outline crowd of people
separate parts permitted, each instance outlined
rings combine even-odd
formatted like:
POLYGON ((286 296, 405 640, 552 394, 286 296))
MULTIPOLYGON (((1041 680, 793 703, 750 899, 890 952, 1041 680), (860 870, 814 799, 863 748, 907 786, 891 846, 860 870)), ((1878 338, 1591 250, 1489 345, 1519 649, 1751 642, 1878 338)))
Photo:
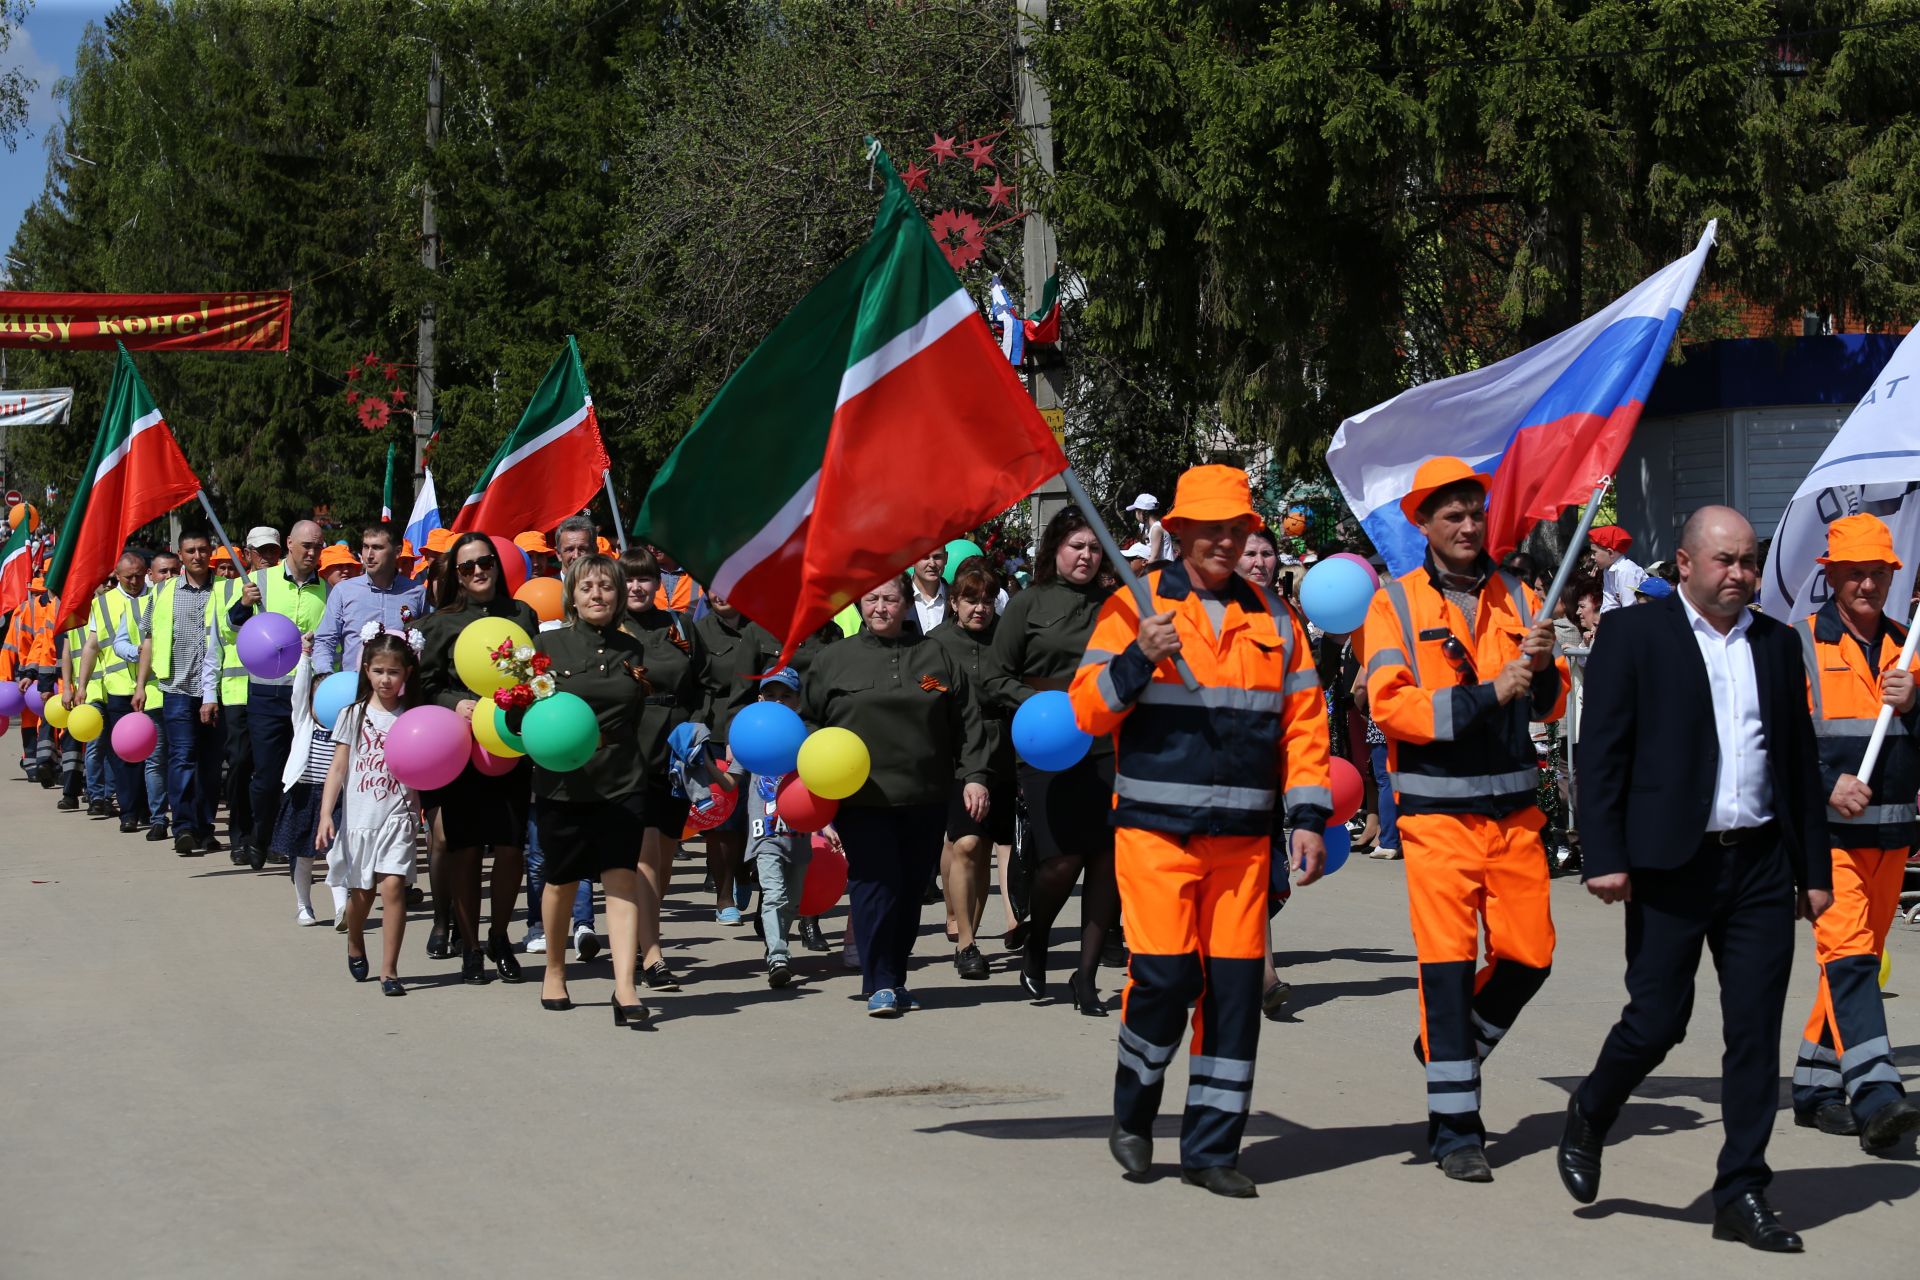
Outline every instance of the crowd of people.
MULTIPOLYGON (((730 815, 698 833, 715 924, 758 932, 770 988, 795 981, 791 946, 831 951, 821 915, 800 910, 819 849, 845 861, 848 889, 840 951, 875 1019, 915 1009, 910 965, 925 906, 941 904, 957 977, 979 982, 1000 965, 1034 1001, 1053 992, 1057 917, 1080 888, 1080 934, 1062 966, 1067 1007, 1106 1018, 1101 968, 1127 966, 1110 1150, 1130 1174, 1146 1169, 1164 1072, 1195 1006, 1182 1176, 1223 1196, 1254 1194, 1236 1168, 1260 1024, 1289 994, 1272 961, 1275 914, 1325 867, 1333 758, 1350 760, 1365 786, 1349 829, 1354 850, 1404 865, 1422 986, 1415 1054, 1426 1076, 1431 1153, 1450 1178, 1488 1182, 1479 1070, 1552 971, 1549 878, 1577 869, 1604 900, 1661 901, 1727 849, 1792 843, 1797 861, 1766 864, 1820 926, 1821 990, 1794 1078, 1797 1119, 1879 1151, 1920 1124, 1892 1063, 1873 978, 1914 840, 1914 679, 1894 660, 1905 631, 1883 612, 1895 556, 1885 530, 1836 522, 1829 569, 1835 600, 1801 627, 1806 670, 1765 669, 1813 698, 1756 712, 1744 647, 1755 570, 1751 528, 1717 507, 1694 516, 1674 563, 1637 566, 1624 529, 1596 528, 1554 609, 1542 609, 1554 568, 1519 552, 1496 565, 1484 549, 1486 479, 1452 458, 1424 465, 1401 509, 1429 543, 1422 567, 1382 582, 1360 629, 1324 632, 1293 604, 1299 572, 1253 509, 1243 472, 1195 467, 1164 516, 1150 493, 1135 499, 1134 579, 1106 560, 1100 531, 1074 506, 1052 516, 1017 574, 933 549, 778 661, 783 645, 653 546, 616 551, 584 515, 512 539, 437 531, 417 551, 382 521, 360 529, 357 551, 310 520, 249 530, 236 558, 192 527, 167 548, 128 547, 79 626, 60 634, 43 580, 7 622, 0 674, 59 706, 21 719, 21 767, 57 800, 188 858, 224 851, 235 865, 291 875, 295 923, 319 925, 310 886, 323 871, 351 975, 398 997, 407 906, 431 904, 425 952, 472 984, 523 982, 519 956, 545 953, 541 1007, 571 1010, 566 960, 611 959, 617 1025, 647 1021, 646 994, 677 991, 661 911, 694 814, 726 792, 730 815), (398 715, 429 703, 491 728, 495 706, 456 658, 462 633, 480 622, 526 632, 534 678, 585 701, 599 735, 589 757, 564 772, 480 751, 445 786, 419 792, 394 775, 385 740, 398 715), (1648 716, 1616 660, 1633 636, 1699 633, 1710 773, 1695 780, 1704 852, 1661 861, 1621 835, 1620 815, 1643 803, 1632 736, 1648 716), (810 729, 847 729, 867 745, 872 771, 817 833, 790 828, 782 780, 741 767, 727 747, 736 718, 763 700, 794 708, 810 729), (1063 691, 1094 745, 1070 768, 1043 770, 1014 752, 1010 725, 1025 701, 1063 691), (240 629, 261 612, 288 618, 303 638, 298 665, 269 679, 240 659, 240 629), (1899 724, 1871 787, 1857 776, 1862 731, 1883 701, 1899 724), (158 745, 144 758, 115 749, 118 724, 150 718, 158 745), (1809 725, 1818 758, 1798 759, 1761 721, 1809 725), (335 672, 358 673, 350 704, 320 710, 322 684, 335 672), (101 709, 97 737, 55 727, 84 703, 101 709), (364 928, 377 904, 384 920, 376 975, 364 928), (1828 852, 1823 820, 1850 843, 1828 852)), ((1752 904, 1744 899, 1666 927, 1658 973, 1639 914, 1630 926, 1630 1007, 1570 1112, 1559 1163, 1570 1192, 1590 1201, 1612 1114, 1686 1026, 1677 974, 1752 904)), ((1743 954, 1770 976, 1727 1063, 1746 1091, 1730 1101, 1715 1226, 1761 1248, 1799 1247, 1767 1208, 1758 1087, 1792 949, 1770 931, 1743 954)))

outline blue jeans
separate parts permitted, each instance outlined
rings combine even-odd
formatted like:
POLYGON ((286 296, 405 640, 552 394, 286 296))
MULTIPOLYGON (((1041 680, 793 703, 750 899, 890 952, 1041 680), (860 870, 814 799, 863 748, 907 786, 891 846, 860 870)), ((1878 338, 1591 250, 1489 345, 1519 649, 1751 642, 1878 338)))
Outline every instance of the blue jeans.
POLYGON ((131 695, 110 695, 106 697, 105 730, 92 746, 100 751, 111 777, 123 824, 133 822, 144 826, 150 818, 143 764, 124 761, 110 746, 112 731, 120 720, 137 713, 133 711, 131 695))
POLYGON ((106 758, 110 750, 103 736, 90 743, 84 745, 84 766, 85 794, 89 802, 112 799, 114 792, 111 782, 106 758))
MULTIPOLYGON (((524 855, 527 869, 527 913, 529 930, 543 932, 541 905, 544 884, 544 854, 540 844, 535 820, 530 815, 524 855)), ((573 925, 591 930, 593 926, 592 893, 592 881, 583 880, 578 883, 571 914, 573 925)))
POLYGON ((154 720, 157 734, 155 748, 143 764, 149 816, 154 823, 164 823, 170 814, 167 779, 168 737, 162 703, 149 702, 146 714, 154 720))
POLYGON ((811 857, 811 843, 804 835, 796 843, 798 851, 790 860, 769 852, 758 855, 755 860, 760 891, 760 911, 768 961, 789 959, 788 934, 797 916, 798 903, 804 895, 805 876, 811 857))
POLYGON ((1387 763, 1387 748, 1383 745, 1375 745, 1370 748, 1372 768, 1378 791, 1378 808, 1379 832, 1376 847, 1401 848, 1397 825, 1397 807, 1387 763))
POLYGON ((200 697, 171 693, 163 695, 162 711, 166 759, 164 771, 169 809, 173 817, 175 835, 213 836, 225 740, 224 725, 218 721, 210 726, 200 722, 200 697))

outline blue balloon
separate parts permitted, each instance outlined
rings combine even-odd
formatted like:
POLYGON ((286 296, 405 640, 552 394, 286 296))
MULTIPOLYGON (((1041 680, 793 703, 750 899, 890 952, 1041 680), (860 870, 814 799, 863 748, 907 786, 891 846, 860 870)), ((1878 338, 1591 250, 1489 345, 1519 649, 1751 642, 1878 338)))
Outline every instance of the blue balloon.
POLYGON ((1325 632, 1343 634, 1357 630, 1363 622, 1376 589, 1366 570, 1352 560, 1328 558, 1315 565, 1306 575, 1300 586, 1299 601, 1310 622, 1325 632))
POLYGON ((1323 875, 1330 875, 1337 871, 1347 863, 1351 852, 1351 832, 1345 825, 1331 824, 1326 829, 1323 836, 1325 847, 1325 861, 1323 875))
POLYGON ((1086 756, 1094 739, 1076 723, 1068 693, 1058 690, 1038 692, 1022 703, 1014 715, 1012 726, 1013 741, 1019 756, 1036 769, 1046 772, 1057 772, 1072 767, 1086 756))
POLYGON ((323 678, 314 696, 314 716, 320 726, 331 731, 338 719, 340 713, 357 700, 359 673, 342 671, 331 674, 323 678))
POLYGON ((808 735, 806 725, 794 710, 777 702, 761 701, 748 706, 736 715, 729 730, 728 743, 733 758, 752 773, 779 778, 796 769, 799 750, 808 735))

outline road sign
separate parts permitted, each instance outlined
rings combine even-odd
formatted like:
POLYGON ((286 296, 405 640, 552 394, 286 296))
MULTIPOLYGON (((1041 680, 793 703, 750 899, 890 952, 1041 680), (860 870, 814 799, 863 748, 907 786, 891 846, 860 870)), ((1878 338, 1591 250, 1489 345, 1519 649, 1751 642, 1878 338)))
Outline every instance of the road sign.
POLYGON ((13 506, 20 505, 24 500, 23 496, 19 491, 9 489, 4 495, 4 502, 9 508, 13 506))
POLYGON ((1064 450, 1064 409, 1060 407, 1043 407, 1038 411, 1049 426, 1057 442, 1064 450))

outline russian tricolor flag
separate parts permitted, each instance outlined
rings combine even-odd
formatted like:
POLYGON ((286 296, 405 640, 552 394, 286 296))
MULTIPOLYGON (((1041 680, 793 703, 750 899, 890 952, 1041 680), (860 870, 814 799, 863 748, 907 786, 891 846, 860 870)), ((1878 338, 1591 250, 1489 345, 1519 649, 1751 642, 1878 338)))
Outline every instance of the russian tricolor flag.
POLYGON ((1347 502, 1396 576, 1417 566, 1425 555, 1425 541, 1399 510, 1420 465, 1435 456, 1458 456, 1495 479, 1490 495, 1487 550, 1497 557, 1516 547, 1535 522, 1589 499, 1593 486, 1617 466, 1675 334, 1714 238, 1717 224, 1710 221, 1694 250, 1567 331, 1491 366, 1410 389, 1341 423, 1327 452, 1328 465, 1347 502))

